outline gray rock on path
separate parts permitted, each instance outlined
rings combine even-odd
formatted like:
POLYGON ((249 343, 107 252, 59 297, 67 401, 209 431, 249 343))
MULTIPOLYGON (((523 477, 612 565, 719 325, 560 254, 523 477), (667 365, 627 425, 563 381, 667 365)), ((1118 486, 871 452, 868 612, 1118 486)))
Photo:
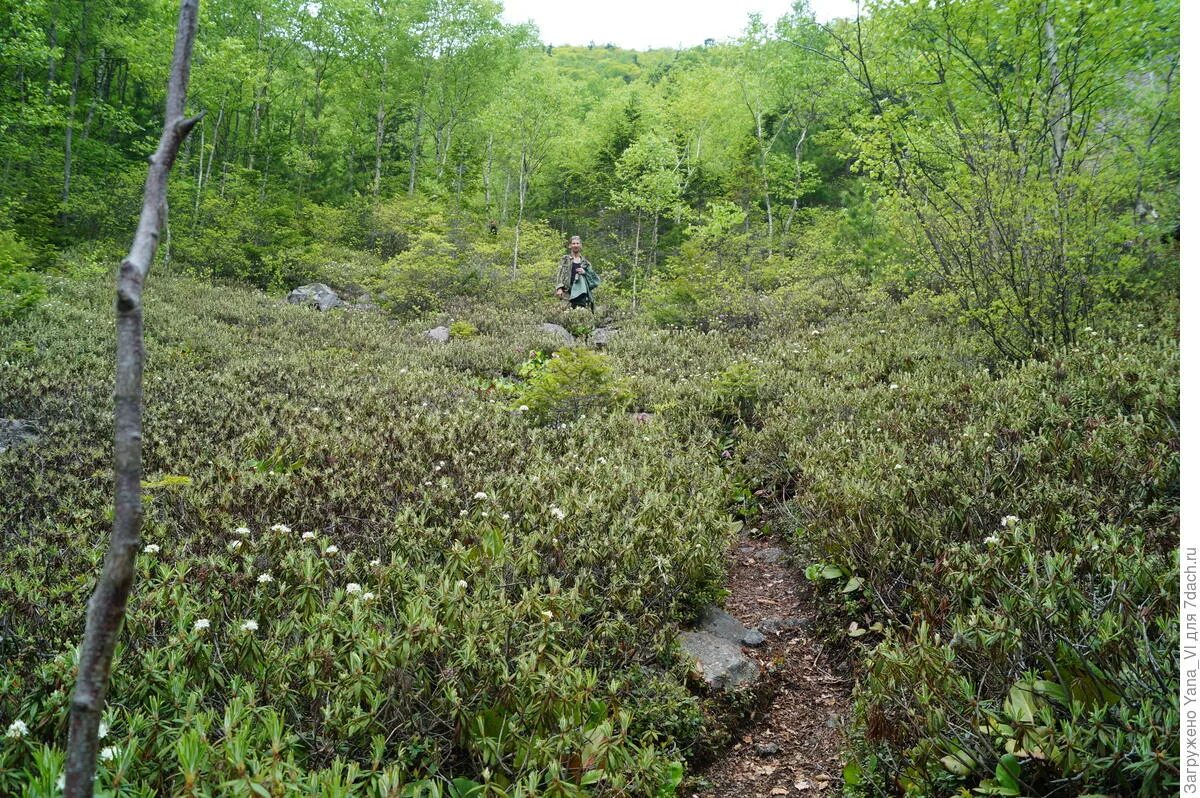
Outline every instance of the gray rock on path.
POLYGON ((758 665, 743 654, 738 644, 706 632, 696 632, 682 631, 679 636, 681 647, 695 659, 694 671, 712 688, 730 691, 753 683, 759 675, 758 665))
POLYGON ((759 551, 754 555, 755 559, 763 563, 776 564, 788 555, 784 549, 777 547, 770 547, 759 551))
POLYGON ((730 690, 754 683, 760 674, 756 663, 741 652, 741 645, 758 646, 765 640, 763 636, 757 629, 749 629, 727 613, 713 605, 706 608, 695 630, 680 632, 679 638, 682 648, 696 660, 695 669, 703 680, 712 688, 730 690))
POLYGON ((345 304, 330 287, 322 283, 314 283, 295 288, 287 296, 288 303, 315 307, 318 311, 326 311, 334 308, 341 307, 345 304))
POLYGON ((785 618, 775 616, 768 618, 762 621, 761 628, 766 631, 773 633, 778 633, 784 631, 792 631, 807 627, 811 624, 807 619, 795 617, 785 618))
POLYGON ((697 627, 698 631, 704 632, 740 645, 754 646, 761 645, 765 638, 757 629, 749 629, 728 613, 714 606, 710 606, 705 608, 697 627))
POLYGON ((17 446, 35 441, 38 436, 38 427, 32 422, 21 419, 12 419, 0 418, 0 453, 17 446))
POLYGON ((549 333, 558 336, 565 344, 575 344, 575 338, 570 332, 560 325, 546 322, 541 325, 541 332, 549 333))
POLYGON ((448 327, 443 326, 439 326, 425 332, 425 336, 433 341, 441 343, 448 343, 450 340, 450 332, 448 327))

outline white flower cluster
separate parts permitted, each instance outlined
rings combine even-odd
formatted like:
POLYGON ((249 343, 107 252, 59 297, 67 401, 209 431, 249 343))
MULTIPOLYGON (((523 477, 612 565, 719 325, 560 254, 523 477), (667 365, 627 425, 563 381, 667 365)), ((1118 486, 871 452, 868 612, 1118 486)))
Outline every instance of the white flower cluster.
POLYGON ((159 553, 161 549, 158 544, 148 544, 143 548, 142 552, 146 554, 153 555, 159 553))
POLYGON ((19 719, 12 722, 8 727, 6 733, 6 737, 13 738, 20 738, 26 736, 29 730, 24 721, 19 719))

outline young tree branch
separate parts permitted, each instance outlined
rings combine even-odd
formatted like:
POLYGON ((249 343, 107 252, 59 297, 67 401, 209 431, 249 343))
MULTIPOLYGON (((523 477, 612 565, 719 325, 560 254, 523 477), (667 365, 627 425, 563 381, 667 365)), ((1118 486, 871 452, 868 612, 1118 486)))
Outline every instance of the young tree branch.
POLYGON ((136 558, 140 544, 141 506, 141 423, 143 348, 142 289, 155 255, 167 211, 167 179, 181 144, 201 117, 183 117, 192 51, 197 25, 198 0, 182 0, 169 79, 164 125, 157 150, 150 158, 141 214, 131 249, 118 270, 116 303, 117 337, 115 417, 115 499, 113 528, 101 576, 89 603, 75 691, 72 700, 66 768, 65 798, 91 798, 98 742, 97 731, 106 696, 113 653, 133 581, 136 558))

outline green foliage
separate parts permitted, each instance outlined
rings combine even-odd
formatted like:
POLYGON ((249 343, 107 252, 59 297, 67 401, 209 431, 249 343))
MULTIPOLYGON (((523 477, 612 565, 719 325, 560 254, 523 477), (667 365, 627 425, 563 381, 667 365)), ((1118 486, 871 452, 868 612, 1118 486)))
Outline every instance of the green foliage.
POLYGON ((538 359, 525 370, 528 382, 518 396, 518 403, 525 408, 531 417, 545 423, 565 424, 579 422, 614 409, 619 409, 627 405, 634 396, 625 381, 615 376, 610 358, 605 354, 582 348, 568 348, 555 351, 550 358, 538 359))
POLYGON ((460 320, 451 323, 449 329, 450 337, 456 339, 469 338, 478 334, 477 328, 468 321, 460 320))
POLYGON ((24 241, 12 230, 0 229, 0 324, 20 318, 30 312, 46 294, 41 277, 31 269, 34 259, 34 253, 24 241))
POLYGON ((875 795, 895 789, 935 796, 957 795, 962 788, 1002 796, 1019 779, 1019 795, 1085 794, 1159 795, 1175 787, 1176 675, 1168 666, 1178 645, 1176 572, 1179 487, 1179 355, 1173 310, 1159 317, 1146 310, 1082 332, 1085 340, 1003 369, 989 368, 989 345, 962 335, 915 299, 905 304, 874 302, 858 313, 830 319, 813 334, 767 342, 758 371, 776 395, 757 407, 757 426, 742 443, 748 487, 787 500, 775 523, 790 528, 826 603, 829 631, 865 663, 857 689, 850 750, 856 794, 875 795))
POLYGON ((764 392, 764 380, 760 370, 750 363, 736 362, 714 377, 711 386, 714 411, 727 420, 737 420, 748 423, 754 420, 757 405, 764 392))
MULTIPOLYGON (((113 671, 98 787, 143 795, 233 792, 388 794, 484 785, 494 794, 655 795, 679 783, 681 759, 701 727, 673 649, 673 627, 716 592, 733 523, 725 511, 726 475, 711 465, 711 431, 705 419, 684 412, 646 428, 619 410, 627 393, 608 356, 569 350, 523 373, 549 411, 586 407, 587 421, 547 430, 497 398, 495 383, 516 378, 522 355, 540 338, 538 315, 495 311, 470 316, 481 332, 449 346, 429 346, 418 325, 400 326, 383 315, 302 313, 267 295, 159 273, 148 286, 143 552, 113 671)), ((26 737, 0 737, 0 794, 56 781, 61 772, 74 653, 106 533, 110 501, 111 341, 95 333, 111 320, 111 275, 50 281, 51 299, 11 329, 21 342, 0 354, 0 406, 45 430, 37 443, 0 453, 0 485, 14 498, 0 506, 0 718, 28 724, 26 737)), ((622 332, 635 352, 656 351, 637 383, 649 401, 664 403, 682 387, 665 372, 671 348, 636 326, 622 332)))
MULTIPOLYGON (((1113 300, 1142 299, 1174 281, 1161 241, 1175 223, 1149 211, 1162 187, 1172 184, 1178 92, 1177 69, 1178 4, 1153 2, 1100 8, 1086 2, 1025 3, 962 2, 946 9, 918 4, 893 4, 873 15, 872 31, 889 46, 859 37, 853 50, 840 40, 842 59, 854 52, 853 73, 869 103, 855 124, 860 169, 889 190, 894 201, 885 204, 896 230, 927 263, 930 277, 958 300, 964 321, 983 330, 1005 357, 1028 356, 1043 342, 1071 345, 1094 313, 1113 300)), ((1174 187, 1163 198, 1172 207, 1174 187)))

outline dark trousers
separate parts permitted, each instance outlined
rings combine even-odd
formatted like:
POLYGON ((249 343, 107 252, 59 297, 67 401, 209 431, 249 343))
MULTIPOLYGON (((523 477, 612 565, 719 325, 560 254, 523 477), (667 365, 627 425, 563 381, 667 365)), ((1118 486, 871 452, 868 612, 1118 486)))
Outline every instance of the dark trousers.
POLYGON ((570 306, 573 308, 580 308, 584 307, 588 308, 594 312, 594 305, 590 294, 584 293, 570 300, 570 306))

